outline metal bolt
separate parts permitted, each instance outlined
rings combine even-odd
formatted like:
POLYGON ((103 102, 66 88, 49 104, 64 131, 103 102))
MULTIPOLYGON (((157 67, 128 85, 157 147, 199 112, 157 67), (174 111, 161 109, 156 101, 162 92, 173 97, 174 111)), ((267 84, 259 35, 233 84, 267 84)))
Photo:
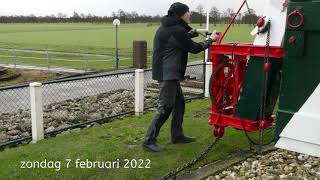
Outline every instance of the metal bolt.
POLYGON ((289 43, 293 44, 293 42, 294 44, 296 40, 294 36, 291 36, 289 39, 289 43))

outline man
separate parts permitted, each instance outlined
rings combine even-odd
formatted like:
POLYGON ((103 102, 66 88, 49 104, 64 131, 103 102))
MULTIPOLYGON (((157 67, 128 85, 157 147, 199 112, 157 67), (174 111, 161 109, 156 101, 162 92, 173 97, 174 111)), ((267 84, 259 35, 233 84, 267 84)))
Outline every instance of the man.
POLYGON ((170 6, 168 13, 161 21, 161 25, 157 31, 154 38, 153 55, 153 68, 152 75, 153 79, 159 81, 160 85, 160 89, 159 102, 157 110, 145 136, 143 146, 145 150, 155 152, 160 152, 163 148, 155 142, 161 127, 172 112, 171 131, 171 137, 172 143, 187 143, 194 142, 195 138, 184 136, 182 126, 185 107, 185 102, 180 83, 180 81, 184 79, 188 56, 188 52, 194 53, 198 53, 208 48, 212 42, 216 40, 217 36, 214 32, 209 39, 199 43, 197 43, 191 40, 192 37, 196 37, 199 34, 206 36, 207 30, 199 29, 200 30, 193 29, 188 25, 192 14, 189 10, 188 5, 177 2, 170 6))

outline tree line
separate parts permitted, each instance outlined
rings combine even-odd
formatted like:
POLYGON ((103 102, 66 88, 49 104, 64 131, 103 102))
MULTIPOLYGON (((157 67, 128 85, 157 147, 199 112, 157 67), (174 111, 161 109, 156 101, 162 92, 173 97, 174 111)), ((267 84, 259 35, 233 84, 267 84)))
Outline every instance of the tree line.
MULTIPOLYGON (((40 16, 30 15, 22 16, 24 15, 14 16, 0 16, 0 23, 110 23, 116 18, 120 19, 121 23, 159 23, 162 17, 163 16, 157 15, 151 15, 139 14, 135 11, 131 12, 127 12, 121 9, 116 12, 112 12, 110 16, 98 16, 91 14, 86 14, 74 12, 72 16, 67 16, 66 14, 60 13, 54 15, 40 16)), ((224 11, 220 12, 218 8, 212 7, 209 14, 210 18, 210 22, 217 24, 228 23, 235 14, 235 12, 233 9, 229 8, 224 11)), ((255 23, 258 17, 253 9, 249 9, 246 12, 238 14, 235 23, 242 24, 251 24, 255 23)), ((206 22, 206 11, 205 13, 204 8, 200 3, 196 9, 192 11, 193 14, 191 19, 193 23, 198 23, 201 25, 206 22)))

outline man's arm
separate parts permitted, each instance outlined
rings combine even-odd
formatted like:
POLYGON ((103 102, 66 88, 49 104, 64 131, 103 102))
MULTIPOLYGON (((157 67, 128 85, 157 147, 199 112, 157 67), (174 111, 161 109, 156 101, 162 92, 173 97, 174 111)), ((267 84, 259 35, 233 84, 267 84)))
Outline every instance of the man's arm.
POLYGON ((173 42, 176 46, 185 51, 196 54, 210 47, 210 45, 217 39, 212 39, 211 37, 206 40, 203 41, 198 43, 199 42, 194 42, 186 32, 180 32, 182 33, 177 33, 174 35, 175 41, 173 42))
POLYGON ((199 32, 198 34, 197 29, 192 29, 192 30, 188 32, 189 37, 191 38, 198 37, 199 36, 199 32))

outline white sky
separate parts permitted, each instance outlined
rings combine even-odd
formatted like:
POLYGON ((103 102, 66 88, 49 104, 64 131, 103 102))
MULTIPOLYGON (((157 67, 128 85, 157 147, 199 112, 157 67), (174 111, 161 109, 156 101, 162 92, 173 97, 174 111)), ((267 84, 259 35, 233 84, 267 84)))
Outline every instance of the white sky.
MULTIPOLYGON (((228 8, 232 8, 235 10, 239 7, 243 0, 1 0, 0 15, 28 15, 33 14, 39 16, 55 14, 55 15, 60 12, 68 15, 68 16, 72 15, 74 11, 80 13, 88 14, 89 13, 100 16, 106 15, 110 16, 112 11, 118 11, 118 9, 122 9, 129 12, 134 11, 138 12, 140 14, 154 15, 157 14, 161 15, 165 15, 170 5, 175 2, 181 2, 187 4, 193 11, 201 3, 205 8, 208 3, 210 8, 215 5, 221 12, 228 8)), ((265 0, 248 0, 249 6, 255 10, 258 14, 262 14, 264 4, 265 0)), ((246 10, 246 6, 242 9, 246 10)))

